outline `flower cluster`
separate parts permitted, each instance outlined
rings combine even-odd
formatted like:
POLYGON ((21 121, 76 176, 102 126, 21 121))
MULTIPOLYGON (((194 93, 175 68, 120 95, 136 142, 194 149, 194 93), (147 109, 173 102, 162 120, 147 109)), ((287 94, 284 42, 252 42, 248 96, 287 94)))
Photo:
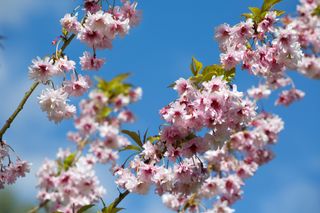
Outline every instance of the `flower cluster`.
MULTIPOLYGON (((293 29, 293 26, 289 25, 285 28, 278 25, 277 11, 268 11, 259 21, 249 18, 244 22, 242 22, 232 27, 227 24, 223 24, 216 29, 215 38, 218 40, 220 48, 222 52, 220 56, 221 62, 226 70, 229 70, 236 67, 237 65, 241 65, 242 69, 247 70, 251 73, 264 79, 264 83, 254 91, 251 91, 251 93, 261 92, 257 91, 262 88, 267 91, 271 89, 277 89, 291 84, 293 86, 292 80, 288 76, 285 71, 289 69, 295 69, 299 67, 303 56, 297 31, 293 29)), ((256 94, 252 96, 258 98, 264 97, 270 94, 269 92, 264 92, 264 94, 256 94)))
POLYGON ((58 212, 71 213, 77 211, 83 206, 91 204, 98 201, 106 192, 104 188, 100 184, 93 167, 96 161, 94 157, 89 155, 80 157, 75 161, 75 156, 69 150, 60 150, 57 156, 57 161, 46 160, 39 170, 37 175, 39 179, 39 184, 40 190, 37 197, 42 204, 50 200, 51 202, 50 212, 60 211, 58 212))
POLYGON ((75 126, 78 132, 70 132, 68 135, 70 139, 79 145, 85 140, 89 141, 90 145, 89 152, 93 154, 100 163, 115 162, 118 157, 118 152, 114 150, 119 150, 130 144, 129 140, 121 134, 121 124, 135 121, 134 120, 134 114, 126 107, 130 104, 140 99, 142 92, 141 88, 139 88, 131 89, 124 93, 114 94, 116 93, 106 95, 103 91, 93 90, 90 94, 89 99, 81 101, 80 106, 81 112, 79 116, 75 118, 75 126))
POLYGON ((122 37, 128 34, 131 27, 138 24, 140 18, 140 12, 136 10, 137 3, 131 3, 124 0, 122 6, 109 7, 109 10, 105 12, 101 6, 100 1, 92 0, 86 0, 84 4, 85 10, 85 17, 81 23, 77 18, 78 14, 66 14, 60 21, 63 28, 61 37, 59 42, 55 42, 57 49, 55 53, 52 57, 46 57, 42 59, 38 57, 34 60, 29 68, 29 78, 35 81, 53 87, 44 90, 39 98, 41 109, 47 113, 49 119, 57 123, 65 119, 73 117, 76 111, 75 107, 67 103, 69 96, 81 96, 91 87, 91 81, 89 76, 84 76, 77 73, 75 61, 71 60, 63 53, 64 49, 57 50, 61 41, 65 44, 76 36, 80 40, 93 49, 93 54, 85 51, 80 59, 81 70, 100 70, 104 64, 106 60, 96 57, 96 49, 112 48, 112 42, 118 35, 122 37), (54 88, 53 78, 63 76, 63 80, 59 88, 54 88), (67 75, 70 75, 70 80, 67 80, 67 75))
POLYGON ((300 0, 300 5, 297 6, 298 16, 294 17, 285 17, 283 20, 284 28, 295 30, 297 32, 298 40, 304 52, 304 56, 301 63, 299 64, 298 71, 303 74, 311 78, 320 79, 320 61, 319 57, 320 49, 320 23, 319 12, 320 0, 300 0))
POLYGON ((221 77, 214 77, 209 81, 196 86, 191 80, 179 79, 173 88, 179 92, 179 98, 161 110, 160 114, 167 123, 162 129, 158 140, 154 141, 150 140, 143 144, 143 150, 129 163, 128 167, 115 167, 114 172, 118 178, 116 182, 118 186, 135 193, 145 194, 153 183, 156 188, 156 193, 160 195, 165 205, 176 211, 188 210, 192 212, 198 212, 201 205, 201 199, 211 199, 216 201, 213 212, 220 208, 222 212, 232 212, 229 206, 241 197, 242 192, 241 188, 244 184, 243 180, 253 175, 259 166, 272 159, 272 153, 267 149, 268 145, 276 142, 278 134, 283 127, 283 122, 278 117, 263 113, 257 114, 255 104, 238 92, 235 85, 230 85, 221 77))
POLYGON ((13 162, 12 156, 10 156, 10 150, 13 151, 5 142, 1 142, 0 145, 0 189, 3 189, 5 184, 12 184, 16 182, 17 178, 22 177, 24 177, 30 170, 30 163, 23 161, 18 157, 16 157, 16 162, 13 162))
POLYGON ((130 144, 129 140, 125 136, 121 134, 121 124, 134 121, 134 114, 128 109, 128 105, 139 100, 142 94, 141 88, 133 88, 128 84, 122 82, 127 75, 125 74, 119 76, 108 82, 101 79, 99 80, 98 89, 91 91, 88 99, 85 99, 80 102, 80 115, 74 118, 74 124, 77 131, 68 133, 68 137, 71 141, 75 142, 78 148, 76 152, 72 153, 67 150, 60 150, 57 156, 57 161, 51 161, 47 160, 42 166, 37 175, 39 180, 39 191, 38 198, 41 204, 49 200, 52 211, 73 212, 84 206, 95 203, 101 198, 105 191, 103 187, 101 187, 95 174, 93 166, 98 163, 107 163, 111 162, 114 165, 118 155, 118 150, 122 149, 130 144), (86 155, 81 154, 87 146, 89 148, 86 155))

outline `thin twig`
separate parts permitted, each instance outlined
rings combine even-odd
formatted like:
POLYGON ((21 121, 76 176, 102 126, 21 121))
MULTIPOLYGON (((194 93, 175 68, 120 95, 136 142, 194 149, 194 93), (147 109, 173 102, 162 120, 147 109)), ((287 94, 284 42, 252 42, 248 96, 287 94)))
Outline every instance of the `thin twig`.
POLYGON ((113 203, 113 208, 116 208, 121 201, 129 194, 131 193, 127 190, 124 192, 119 194, 118 198, 115 199, 113 203))
POLYGON ((35 82, 25 94, 23 98, 16 109, 13 113, 8 119, 2 128, 1 127, 0 134, 0 141, 2 141, 2 138, 4 134, 10 126, 16 117, 23 108, 26 102, 36 88, 39 84, 39 82, 35 82))
POLYGON ((48 200, 47 200, 43 202, 37 206, 28 211, 27 213, 36 213, 42 208, 45 206, 46 206, 46 204, 50 201, 48 200))
MULTIPOLYGON (((3 136, 7 130, 9 128, 16 117, 20 112, 23 108, 26 102, 29 98, 33 92, 37 87, 40 83, 41 82, 34 82, 30 88, 25 94, 23 98, 16 109, 13 113, 8 119, 0 131, 0 141, 2 141, 3 136)), ((67 47, 70 43, 75 37, 75 34, 73 34, 66 40, 65 40, 63 45, 60 49, 59 51, 62 53, 67 47)))

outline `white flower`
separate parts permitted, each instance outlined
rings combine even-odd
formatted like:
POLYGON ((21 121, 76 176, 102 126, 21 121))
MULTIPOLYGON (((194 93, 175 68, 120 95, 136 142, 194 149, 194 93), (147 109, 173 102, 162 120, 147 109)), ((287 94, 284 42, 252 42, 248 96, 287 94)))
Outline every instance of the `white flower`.
POLYGON ((58 73, 58 69, 54 64, 53 66, 52 60, 48 57, 44 57, 46 58, 42 59, 39 57, 37 57, 37 59, 32 60, 32 64, 33 63, 29 68, 29 77, 34 80, 37 81, 44 83, 50 79, 50 78, 58 73))
POLYGON ((46 88, 48 89, 43 90, 41 95, 38 97, 40 106, 41 106, 42 111, 47 112, 47 117, 48 115, 49 120, 52 120, 56 123, 60 122, 63 119, 69 118, 73 116, 75 114, 76 110, 75 106, 67 104, 68 93, 67 93, 61 88, 60 88, 56 90, 50 88, 46 88))

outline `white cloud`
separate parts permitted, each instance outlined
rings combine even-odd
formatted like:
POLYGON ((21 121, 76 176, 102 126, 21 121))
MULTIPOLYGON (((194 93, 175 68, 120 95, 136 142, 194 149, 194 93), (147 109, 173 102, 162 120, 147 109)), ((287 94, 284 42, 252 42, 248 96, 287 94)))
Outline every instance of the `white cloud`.
POLYGON ((300 182, 292 182, 289 184, 280 188, 280 189, 276 194, 269 198, 266 198, 266 202, 263 203, 261 207, 261 213, 271 213, 269 212, 276 213, 309 213, 320 212, 320 191, 318 186, 307 181, 308 180, 304 180, 300 182))
POLYGON ((0 24, 12 25, 17 26, 23 24, 29 14, 43 10, 46 10, 52 12, 50 13, 60 10, 65 9, 68 4, 72 3, 72 1, 71 0, 65 1, 56 1, 34 0, 1 0, 0 13, 0 24))

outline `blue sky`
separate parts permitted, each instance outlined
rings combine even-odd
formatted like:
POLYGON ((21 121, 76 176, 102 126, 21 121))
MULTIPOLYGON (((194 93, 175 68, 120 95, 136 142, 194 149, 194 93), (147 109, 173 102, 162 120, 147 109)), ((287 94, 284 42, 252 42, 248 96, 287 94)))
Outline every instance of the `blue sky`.
MULTIPOLYGON (((96 74, 108 79, 122 72, 132 72, 131 82, 142 87, 144 91, 143 99, 133 106, 139 120, 128 129, 143 131, 148 128, 154 134, 162 122, 157 111, 176 97, 176 93, 166 87, 180 77, 188 77, 190 60, 193 55, 205 64, 217 63, 219 58, 217 43, 212 39, 214 26, 224 23, 234 24, 238 22, 242 13, 247 12, 247 6, 260 6, 262 1, 252 0, 241 1, 237 0, 227 0, 223 1, 209 0, 196 1, 192 0, 158 1, 151 0, 147 1, 139 1, 139 6, 143 11, 142 23, 125 38, 116 40, 112 51, 97 52, 108 61, 102 71, 96 74)), ((244 198, 235 205, 236 212, 279 213, 307 213, 320 212, 320 144, 319 137, 320 81, 311 80, 292 72, 296 86, 306 92, 306 98, 288 108, 273 106, 274 96, 264 102, 264 109, 278 114, 285 120, 285 130, 280 134, 279 143, 274 148, 277 158, 261 168, 253 178, 247 181, 244 190, 244 198)), ((27 78, 27 69, 33 58, 51 53, 53 49, 51 42, 60 32, 59 19, 67 12, 72 10, 80 1, 64 0, 49 1, 37 0, 0 0, 0 33, 9 37, 5 42, 6 51, 0 51, 0 123, 4 122, 32 82, 27 78)), ((46 157, 53 158, 59 147, 65 147, 73 145, 65 137, 66 132, 73 129, 72 123, 68 121, 58 125, 49 122, 36 103, 36 96, 40 93, 38 89, 8 132, 5 138, 22 158, 33 162, 32 172, 26 178, 19 180, 15 186, 11 187, 21 199, 28 199, 36 204, 35 173, 41 163, 46 157)), ((127 208, 126 212, 159 212, 170 212, 163 207, 159 198, 151 191, 148 196, 131 195, 122 205, 127 208)), ((106 167, 99 167, 98 172, 101 180, 106 186, 108 193, 105 198, 108 202, 118 194, 106 167)), ((247 73, 239 70, 235 81, 243 91, 257 81, 247 73)), ((82 54, 86 47, 76 40, 66 52, 76 59, 82 54)), ((278 8, 294 14, 298 0, 284 0, 278 8)))

